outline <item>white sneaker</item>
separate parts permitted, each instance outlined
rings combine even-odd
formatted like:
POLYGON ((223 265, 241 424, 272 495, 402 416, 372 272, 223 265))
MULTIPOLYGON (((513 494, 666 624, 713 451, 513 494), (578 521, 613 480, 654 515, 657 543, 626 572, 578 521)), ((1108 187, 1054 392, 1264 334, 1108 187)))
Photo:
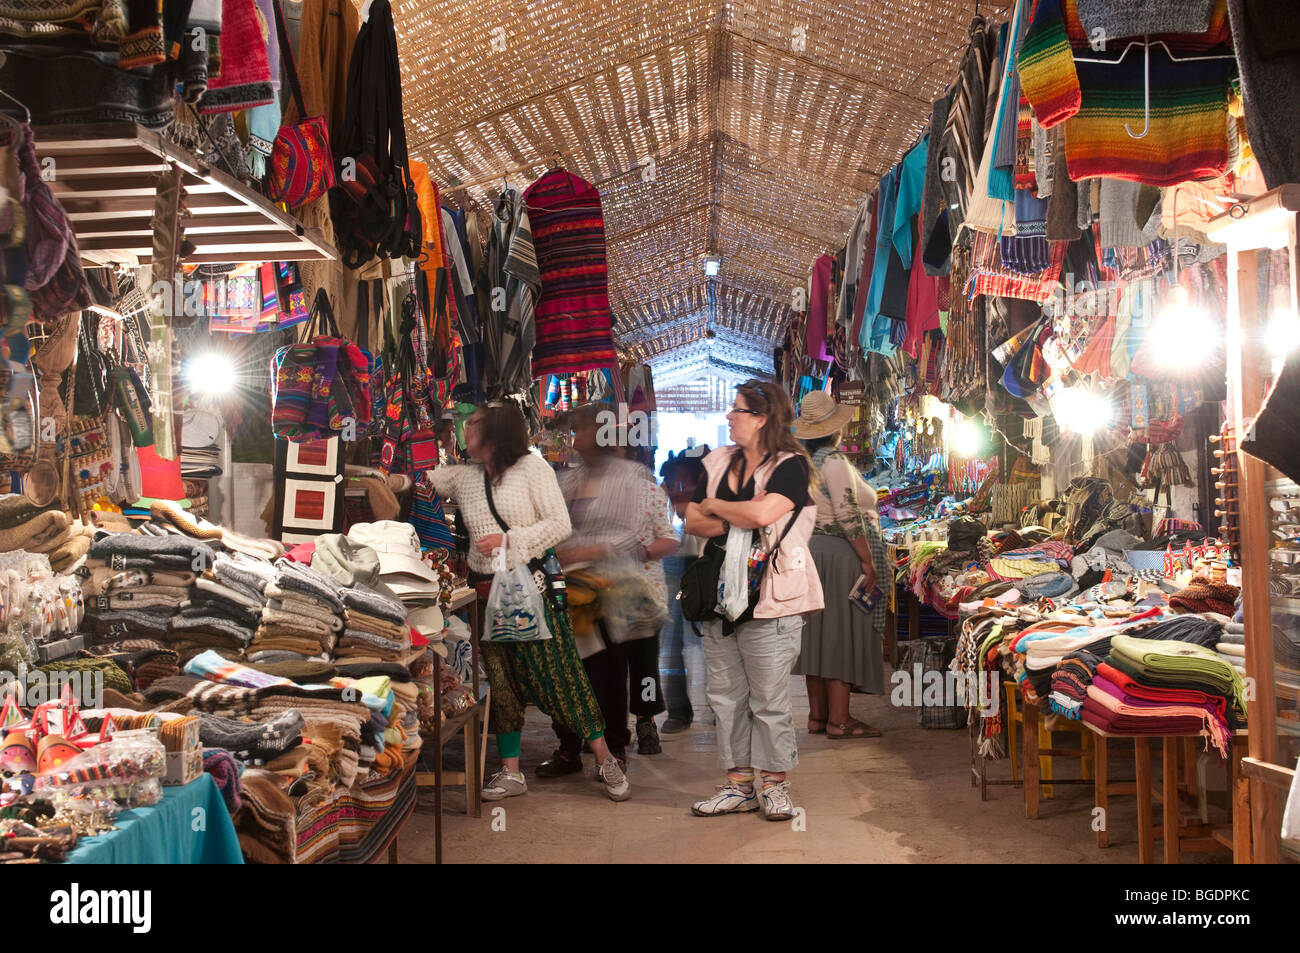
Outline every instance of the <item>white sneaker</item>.
POLYGON ((759 796, 766 820, 779 821, 796 817, 795 809, 789 797, 788 782, 782 782, 763 787, 759 796))
POLYGON ((627 800, 630 796, 630 784, 617 759, 612 756, 598 766, 598 776, 605 785, 607 794, 610 799, 617 802, 627 800))
POLYGON ((503 769, 495 774, 482 789, 481 796, 483 801, 496 801, 525 794, 527 790, 525 777, 522 772, 513 773, 503 769))
POLYGON ((759 803, 752 787, 748 790, 734 783, 717 786, 717 792, 711 797, 696 803, 692 807, 693 813, 698 816, 710 816, 742 812, 751 812, 758 809, 759 803))

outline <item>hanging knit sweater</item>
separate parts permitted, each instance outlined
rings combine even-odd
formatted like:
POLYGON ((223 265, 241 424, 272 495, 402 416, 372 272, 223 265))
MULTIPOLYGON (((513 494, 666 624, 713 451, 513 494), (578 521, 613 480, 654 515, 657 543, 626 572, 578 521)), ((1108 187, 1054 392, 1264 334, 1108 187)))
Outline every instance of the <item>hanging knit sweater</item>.
POLYGON ((617 365, 612 335, 612 318, 608 297, 605 232, 599 192, 590 183, 560 168, 547 173, 524 192, 541 279, 541 294, 535 308, 536 339, 532 359, 533 378, 617 365))
POLYGON ((1074 0, 1038 0, 1018 62, 1022 88, 1044 128, 1066 122, 1066 153, 1069 175, 1075 181, 1104 175, 1163 187, 1220 175, 1227 169, 1229 147, 1227 127, 1229 81, 1233 70, 1225 0, 1216 0, 1208 32, 1151 35, 1149 130, 1140 139, 1129 135, 1124 125, 1139 133, 1147 124, 1142 95, 1146 55, 1141 43, 1111 41, 1094 50, 1092 34, 1083 26, 1074 0), (1225 59, 1177 61, 1173 57, 1222 55, 1225 59), (1103 63, 1077 61, 1075 57, 1108 60, 1103 63))

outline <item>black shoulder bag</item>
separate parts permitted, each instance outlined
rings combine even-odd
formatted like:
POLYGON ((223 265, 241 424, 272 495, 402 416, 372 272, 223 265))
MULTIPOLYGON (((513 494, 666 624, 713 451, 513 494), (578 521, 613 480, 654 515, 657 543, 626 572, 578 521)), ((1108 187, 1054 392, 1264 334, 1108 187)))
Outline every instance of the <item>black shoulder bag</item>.
MULTIPOLYGON (((719 618, 717 611, 717 596, 720 573, 725 559, 725 544, 717 542, 722 537, 716 537, 706 541, 703 553, 683 573, 679 596, 683 618, 692 623, 698 636, 700 631, 694 623, 710 621, 719 618)), ((767 556, 759 570, 759 579, 751 589, 751 608, 754 603, 764 573, 800 514, 801 507, 796 506, 778 540, 767 552, 767 556)))
POLYGON ((710 538, 705 544, 702 552, 682 574, 679 597, 683 619, 693 623, 704 622, 716 618, 718 581, 725 554, 725 546, 710 538))
MULTIPOLYGON (((705 622, 719 618, 717 611, 717 596, 720 573, 725 559, 725 544, 717 542, 720 537, 708 539, 700 556, 684 571, 678 596, 683 618, 692 623, 697 635, 701 634, 694 623, 705 622)), ((796 506, 786 527, 775 545, 768 553, 761 572, 765 571, 773 553, 778 549, 791 528, 799 513, 800 507, 796 506)), ((768 460, 766 455, 759 468, 768 460)), ((728 479, 725 472, 721 479, 728 479)))

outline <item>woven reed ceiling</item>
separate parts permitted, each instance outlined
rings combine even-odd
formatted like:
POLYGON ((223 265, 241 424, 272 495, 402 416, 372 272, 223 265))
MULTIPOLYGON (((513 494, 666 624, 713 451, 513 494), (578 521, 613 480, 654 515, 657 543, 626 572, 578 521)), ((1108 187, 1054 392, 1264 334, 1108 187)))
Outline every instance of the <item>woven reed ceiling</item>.
MULTIPOLYGON (((791 318, 791 297, 816 255, 840 248, 860 200, 921 133, 933 100, 954 78, 976 4, 957 0, 867 0, 838 4, 785 0, 740 3, 652 0, 540 0, 394 0, 410 151, 441 181, 468 184, 450 198, 490 209, 505 172, 521 187, 543 174, 558 150, 565 167, 599 186, 605 214, 616 338, 625 356, 651 362, 663 383, 711 374, 740 375, 771 368, 771 352, 791 318), (722 258, 711 298, 702 260, 711 253, 722 258), (715 338, 706 337, 712 315, 715 338)), ((1009 1, 979 4, 990 19, 1005 20, 1009 1)))

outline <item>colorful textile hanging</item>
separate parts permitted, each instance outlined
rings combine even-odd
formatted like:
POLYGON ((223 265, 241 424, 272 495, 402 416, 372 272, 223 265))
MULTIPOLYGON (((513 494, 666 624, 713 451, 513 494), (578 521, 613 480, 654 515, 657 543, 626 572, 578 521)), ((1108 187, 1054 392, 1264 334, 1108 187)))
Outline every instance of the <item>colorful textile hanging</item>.
POLYGON ((207 87, 200 104, 200 111, 205 114, 243 110, 272 102, 275 97, 269 63, 267 39, 270 35, 270 26, 264 23, 254 0, 221 0, 221 47, 223 55, 220 74, 208 76, 207 87))
POLYGON ((608 295, 605 232, 599 192, 590 183, 558 167, 545 175, 526 190, 523 196, 527 205, 543 288, 535 308, 536 338, 532 360, 532 373, 535 379, 548 374, 569 373, 617 365, 608 295))
MULTIPOLYGON (((1168 33, 1148 37, 1147 47, 1140 38, 1120 42, 1112 32, 1105 51, 1094 50, 1090 33, 1081 22, 1074 0, 1043 0, 1037 6, 1018 63, 1022 87, 1041 125, 1047 128, 1066 121, 1066 152, 1070 178, 1076 181, 1099 176, 1118 178, 1162 187, 1219 176, 1228 169, 1228 84, 1234 69, 1226 5, 1218 1, 1204 33, 1168 33), (1140 139, 1128 134, 1126 127, 1146 131, 1140 139)), ((1169 8, 1182 9, 1186 4, 1167 4, 1169 8)))

